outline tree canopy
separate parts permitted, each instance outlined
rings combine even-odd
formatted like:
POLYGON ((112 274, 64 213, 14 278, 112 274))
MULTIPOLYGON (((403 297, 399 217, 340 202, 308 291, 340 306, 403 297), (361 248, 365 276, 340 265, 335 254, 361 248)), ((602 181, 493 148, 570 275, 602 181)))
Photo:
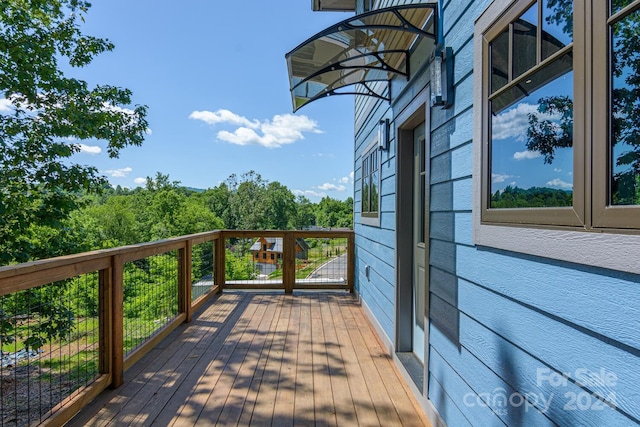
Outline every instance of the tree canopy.
POLYGON ((90 63, 96 55, 113 49, 114 45, 107 40, 81 34, 80 25, 90 6, 88 2, 77 0, 4 0, 0 4, 0 129, 0 263, 27 261, 46 247, 48 257, 65 252, 64 244, 57 250, 51 239, 42 247, 38 247, 39 237, 60 233, 62 222, 82 204, 81 192, 99 193, 108 184, 95 167, 74 164, 71 157, 80 150, 79 141, 97 139, 106 141, 109 157, 117 157, 123 147, 142 144, 148 127, 145 106, 130 107, 132 94, 130 90, 108 85, 89 86, 86 81, 66 76, 62 69, 66 67, 83 67, 90 63))

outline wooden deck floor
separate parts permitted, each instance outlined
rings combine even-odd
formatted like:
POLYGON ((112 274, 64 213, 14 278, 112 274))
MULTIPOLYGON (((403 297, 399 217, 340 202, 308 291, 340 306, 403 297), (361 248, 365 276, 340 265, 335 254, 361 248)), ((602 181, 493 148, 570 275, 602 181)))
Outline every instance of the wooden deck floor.
POLYGON ((429 425, 406 388, 393 363, 383 350, 355 298, 347 293, 302 293, 291 295, 260 293, 225 292, 195 315, 192 323, 181 326, 125 374, 125 384, 117 390, 107 390, 70 422, 70 426, 175 425, 264 425, 415 426, 429 425))

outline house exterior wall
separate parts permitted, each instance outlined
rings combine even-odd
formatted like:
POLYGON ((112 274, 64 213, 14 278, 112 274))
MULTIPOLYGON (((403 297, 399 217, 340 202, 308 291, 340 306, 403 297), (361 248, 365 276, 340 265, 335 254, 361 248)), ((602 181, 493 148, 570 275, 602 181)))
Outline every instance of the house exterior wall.
MULTIPOLYGON (((430 143, 429 178, 429 312, 427 384, 423 391, 424 406, 435 409, 431 418, 451 426, 474 425, 637 425, 640 421, 640 277, 636 274, 478 246, 474 243, 474 116, 478 111, 474 106, 474 23, 492 2, 488 0, 441 0, 439 10, 444 45, 452 47, 455 55, 455 102, 449 109, 427 107, 430 143)), ((392 84, 392 103, 357 96, 355 102, 355 176, 356 290, 383 340, 394 352, 399 304, 397 300, 397 229, 398 131, 392 131, 389 151, 381 151, 380 226, 363 225, 361 217, 361 154, 376 137, 379 119, 389 118, 393 129, 402 124, 396 121, 429 84, 429 69, 419 64, 409 84, 397 81, 392 84)), ((378 1, 377 8, 413 1, 378 1)))

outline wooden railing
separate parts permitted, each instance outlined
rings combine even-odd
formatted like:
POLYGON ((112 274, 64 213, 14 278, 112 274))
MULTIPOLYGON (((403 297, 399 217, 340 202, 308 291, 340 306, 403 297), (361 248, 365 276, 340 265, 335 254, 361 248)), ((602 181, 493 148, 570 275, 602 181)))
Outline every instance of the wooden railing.
MULTIPOLYGON (((123 384, 125 371, 154 347, 181 323, 191 321, 192 313, 211 297, 226 288, 279 289, 289 294, 295 289, 342 289, 353 292, 354 270, 354 236, 352 231, 247 231, 226 230, 208 232, 142 244, 72 255, 11 266, 0 267, 0 348, 11 344, 16 351, 21 345, 28 347, 29 340, 22 336, 37 330, 38 322, 53 322, 40 313, 27 312, 11 318, 5 304, 14 306, 20 294, 41 302, 48 291, 37 297, 30 294, 46 288, 69 289, 82 277, 86 296, 95 294, 97 325, 95 343, 87 337, 91 332, 73 334, 70 327, 66 334, 51 335, 45 346, 36 348, 34 359, 15 360, 12 366, 0 367, 0 377, 13 375, 19 366, 28 366, 28 385, 33 381, 51 381, 51 374, 42 374, 42 367, 55 365, 50 356, 64 353, 67 361, 81 358, 67 353, 80 346, 78 340, 84 340, 83 357, 95 353, 96 372, 73 389, 62 391, 63 397, 44 406, 39 402, 40 413, 33 416, 28 401, 22 424, 61 425, 100 393, 108 387, 116 388, 123 384), (166 304, 157 304, 163 308, 146 315, 145 327, 139 327, 129 321, 139 309, 149 311, 149 307, 136 307, 132 290, 138 287, 151 295, 161 288, 157 298, 166 299, 166 304), (239 280, 227 274, 233 274, 226 261, 237 263, 252 262, 252 268, 267 266, 270 270, 259 277, 254 272, 239 280), (260 238, 275 241, 271 252, 250 251, 249 243, 255 244, 260 238), (303 277, 320 275, 335 262, 339 264, 340 272, 323 278, 303 277), (232 252, 243 244, 241 255, 232 252), (272 254, 275 262, 268 266, 272 254), (322 256, 309 256, 314 251, 322 256), (200 264, 208 266, 200 272, 200 264), (134 338, 127 335, 133 330, 134 338), (191 293, 198 289, 197 297, 191 293), (34 380, 31 375, 42 376, 34 380), (199 256, 194 257, 194 247, 199 256), (280 257, 275 249, 281 249, 280 257)), ((94 321, 87 314, 82 320, 69 308, 75 301, 59 301, 71 323, 89 325, 94 321)), ((17 402, 11 410, 16 412, 17 425, 21 425, 17 402)), ((56 295, 75 295, 70 291, 57 291, 56 295)), ((19 386, 15 385, 15 393, 19 393, 19 386)))

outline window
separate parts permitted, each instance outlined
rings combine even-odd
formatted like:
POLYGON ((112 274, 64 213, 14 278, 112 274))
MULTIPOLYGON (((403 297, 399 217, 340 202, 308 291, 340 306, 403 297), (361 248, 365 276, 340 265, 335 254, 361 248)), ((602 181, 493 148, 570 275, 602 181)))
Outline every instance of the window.
POLYGON ((589 231, 640 229, 640 67, 640 0, 587 1, 522 0, 511 2, 499 19, 482 31, 482 164, 481 223, 571 227, 589 231))
POLYGON ((380 196, 379 192, 380 178, 379 172, 380 166, 380 162, 379 153, 376 140, 365 151, 361 158, 362 162, 361 169, 362 173, 361 190, 361 213, 364 223, 371 225, 378 225, 379 211, 379 202, 380 196))
POLYGON ((636 64, 640 63, 640 0, 536 0, 493 0, 476 22, 474 32, 474 104, 481 107, 481 114, 474 116, 473 241, 477 245, 640 274, 637 254, 640 249, 640 68, 636 64))
POLYGON ((272 252, 270 255, 270 259, 272 260, 276 259, 274 257, 274 255, 272 252))
POLYGON ((262 254, 262 258, 265 259, 267 259, 267 255, 266 257, 267 254, 263 252, 262 254))

